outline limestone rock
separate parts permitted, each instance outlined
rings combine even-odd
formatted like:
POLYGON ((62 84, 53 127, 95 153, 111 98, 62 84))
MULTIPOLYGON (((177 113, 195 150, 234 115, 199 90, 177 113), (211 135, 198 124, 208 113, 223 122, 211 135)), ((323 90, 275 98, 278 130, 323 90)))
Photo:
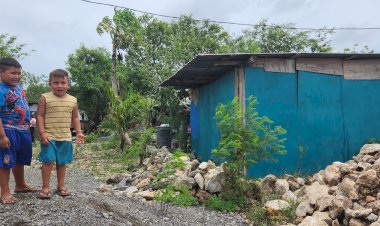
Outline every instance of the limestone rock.
POLYGON ((223 189, 225 185, 225 174, 222 168, 223 167, 216 167, 216 168, 209 170, 207 174, 205 176, 205 190, 209 191, 211 193, 215 193, 223 191, 223 189))

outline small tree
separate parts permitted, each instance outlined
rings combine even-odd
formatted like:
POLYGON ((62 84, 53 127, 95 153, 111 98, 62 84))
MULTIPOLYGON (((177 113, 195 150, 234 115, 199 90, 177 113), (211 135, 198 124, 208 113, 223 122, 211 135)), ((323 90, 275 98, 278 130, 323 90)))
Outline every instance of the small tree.
POLYGON ((145 125, 148 117, 148 100, 139 94, 131 91, 123 101, 121 98, 115 94, 112 88, 109 88, 107 93, 110 100, 110 109, 109 116, 112 121, 116 129, 120 136, 120 147, 123 152, 126 142, 126 138, 125 134, 127 133, 128 129, 132 129, 139 125, 145 125))
POLYGON ((241 191, 242 188, 241 179, 245 177, 245 169, 249 168, 254 163, 268 159, 275 159, 274 154, 285 154, 284 145, 285 138, 279 137, 287 132, 280 126, 273 127, 274 122, 267 117, 260 117, 255 107, 258 103, 257 99, 251 96, 248 100, 248 106, 245 113, 238 102, 238 98, 234 98, 232 102, 230 102, 226 105, 220 104, 216 110, 216 122, 220 132, 221 138, 217 149, 213 150, 213 154, 220 161, 225 162, 224 167, 226 174, 226 191, 239 196, 243 195, 241 191))

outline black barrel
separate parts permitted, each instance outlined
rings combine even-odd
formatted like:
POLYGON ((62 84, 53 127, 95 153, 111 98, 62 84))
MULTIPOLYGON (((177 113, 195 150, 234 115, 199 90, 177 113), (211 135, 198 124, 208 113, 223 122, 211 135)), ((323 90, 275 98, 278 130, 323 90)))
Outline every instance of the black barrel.
POLYGON ((165 146, 169 148, 171 147, 171 142, 172 138, 171 133, 171 127, 167 126, 157 126, 156 129, 156 134, 157 138, 156 143, 158 147, 162 147, 165 146))

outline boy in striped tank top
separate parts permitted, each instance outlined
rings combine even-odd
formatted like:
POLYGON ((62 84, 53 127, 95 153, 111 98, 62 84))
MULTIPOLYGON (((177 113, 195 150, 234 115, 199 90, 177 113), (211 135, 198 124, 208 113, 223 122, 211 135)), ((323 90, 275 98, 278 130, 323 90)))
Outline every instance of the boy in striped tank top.
POLYGON ((39 194, 39 198, 44 199, 49 199, 53 197, 50 191, 50 180, 51 174, 54 164, 56 164, 57 176, 57 191, 60 196, 67 196, 71 195, 70 191, 66 188, 64 183, 66 171, 66 166, 73 161, 73 152, 72 137, 70 129, 72 123, 77 134, 76 143, 84 143, 84 136, 81 131, 78 110, 77 99, 67 93, 68 88, 70 87, 69 76, 65 70, 60 69, 56 69, 49 74, 49 85, 53 91, 42 95, 38 103, 37 114, 37 125, 41 140, 41 151, 39 155, 39 159, 42 163, 42 188, 39 194))

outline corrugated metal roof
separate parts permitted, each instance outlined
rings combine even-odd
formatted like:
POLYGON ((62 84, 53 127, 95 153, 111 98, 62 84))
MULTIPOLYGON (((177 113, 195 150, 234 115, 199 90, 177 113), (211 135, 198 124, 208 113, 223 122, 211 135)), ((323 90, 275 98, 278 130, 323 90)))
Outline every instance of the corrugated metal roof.
POLYGON ((160 84, 162 86, 172 86, 180 88, 195 88, 216 80, 222 75, 232 70, 239 65, 243 65, 251 59, 260 58, 283 58, 287 59, 308 58, 335 58, 347 60, 374 59, 380 59, 380 54, 363 54, 323 53, 261 53, 257 54, 245 53, 240 53, 238 54, 201 54, 197 56, 169 78, 160 84))

